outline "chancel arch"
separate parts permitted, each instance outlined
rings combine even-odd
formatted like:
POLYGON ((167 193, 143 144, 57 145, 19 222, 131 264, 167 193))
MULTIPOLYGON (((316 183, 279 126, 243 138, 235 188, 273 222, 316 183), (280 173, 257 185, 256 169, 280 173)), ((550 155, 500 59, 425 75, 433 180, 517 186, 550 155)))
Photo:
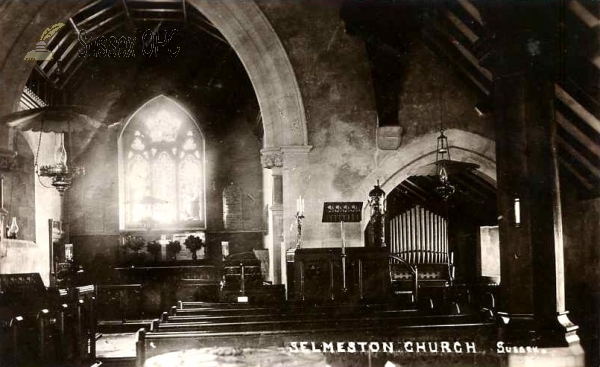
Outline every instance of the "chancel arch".
MULTIPOLYGON (((265 149, 288 158, 286 165, 296 167, 296 151, 301 151, 300 155, 305 156, 303 147, 309 149, 306 119, 302 97, 296 77, 286 51, 269 21, 254 1, 222 1, 188 0, 184 2, 199 11, 222 35, 236 53, 248 74, 258 101, 264 132, 262 142, 265 149)), ((44 29, 59 21, 69 23, 68 19, 93 1, 82 3, 53 3, 49 2, 24 8, 18 4, 9 4, 3 8, 2 15, 8 19, 18 19, 18 22, 11 22, 10 28, 4 27, 9 21, 0 26, 5 36, 0 49, 0 74, 3 78, 5 87, 0 90, 0 115, 5 115, 16 110, 19 103, 19 98, 36 63, 24 61, 23 57, 39 39, 44 29)), ((293 211, 286 209, 285 215, 275 215, 274 230, 279 238, 283 236, 283 228, 293 221, 293 211)), ((273 251, 278 250, 279 242, 268 244, 273 251)), ((282 197, 282 192, 272 194, 267 192, 266 197, 282 197)), ((279 263, 279 255, 275 254, 272 264, 279 263)), ((295 198, 296 192, 291 192, 285 198, 295 198)), ((116 121, 103 121, 110 125, 116 121)), ((283 179, 288 183, 292 179, 283 179)), ((284 175, 291 172, 284 170, 284 175)), ((285 207, 275 205, 278 209, 285 207)), ((276 172, 275 176, 282 177, 276 172)))
MULTIPOLYGON (((308 145, 306 121, 302 97, 294 72, 284 47, 266 17, 253 1, 223 1, 189 0, 186 2, 203 14, 222 34, 237 54, 249 75, 258 99, 264 127, 264 148, 308 145)), ((8 4, 2 13, 7 19, 34 20, 14 22, 6 32, 0 55, 0 71, 6 86, 0 92, 0 115, 5 115, 16 110, 19 104, 19 98, 35 63, 23 61, 23 57, 35 43, 45 28, 60 20, 66 20, 85 5, 71 2, 57 3, 46 2, 42 5, 23 8, 17 4, 8 4)))

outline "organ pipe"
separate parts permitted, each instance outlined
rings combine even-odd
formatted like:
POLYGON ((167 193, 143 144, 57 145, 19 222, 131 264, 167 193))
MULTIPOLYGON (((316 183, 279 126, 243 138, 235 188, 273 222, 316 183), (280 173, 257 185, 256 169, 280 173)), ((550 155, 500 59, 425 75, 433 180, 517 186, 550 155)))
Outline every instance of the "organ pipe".
POLYGON ((418 205, 390 219, 389 227, 391 232, 390 237, 391 242, 390 247, 393 253, 401 257, 406 261, 413 264, 434 263, 448 263, 449 259, 448 250, 448 238, 447 223, 446 219, 418 205))

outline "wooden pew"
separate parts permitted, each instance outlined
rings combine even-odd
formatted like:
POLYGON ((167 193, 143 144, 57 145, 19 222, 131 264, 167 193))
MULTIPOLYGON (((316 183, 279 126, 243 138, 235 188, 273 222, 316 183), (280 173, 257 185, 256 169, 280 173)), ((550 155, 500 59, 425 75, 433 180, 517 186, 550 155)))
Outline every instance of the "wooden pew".
POLYGON ((56 325, 57 311, 54 306, 58 304, 60 297, 57 291, 46 289, 38 273, 23 273, 21 274, 0 274, 0 288, 2 292, 0 296, 0 321, 3 325, 0 338, 5 346, 2 350, 1 360, 6 360, 8 366, 16 366, 35 363, 41 360, 56 360, 56 351, 52 343, 52 339, 56 332, 56 325))
POLYGON ((143 286, 139 283, 133 284, 112 284, 108 285, 100 284, 96 285, 96 297, 99 311, 98 320, 119 320, 124 322, 128 320, 139 319, 142 313, 142 298, 143 286))
POLYGON ((61 357, 61 361, 73 366, 89 366, 95 363, 96 355, 96 347, 95 343, 97 336, 97 314, 96 291, 94 285, 90 285, 60 290, 62 297, 66 302, 61 304, 62 309, 60 313, 59 334, 61 357))
POLYGON ((242 313, 246 315, 255 314, 269 314, 273 313, 277 314, 286 313, 294 314, 299 313, 307 313, 311 312, 315 313, 324 312, 333 314, 337 313, 368 312, 372 312, 376 310, 389 310, 391 305, 387 304, 334 303, 328 304, 292 303, 285 303, 268 306, 263 305, 259 306, 244 304, 213 304, 191 303, 180 303, 178 307, 173 306, 170 311, 171 315, 176 315, 180 316, 189 315, 229 315, 242 313))
POLYGON ((304 330, 279 330, 245 331, 211 332, 198 331, 192 332, 148 332, 144 329, 140 329, 137 334, 136 350, 137 354, 136 367, 142 367, 147 359, 153 356, 169 352, 195 348, 216 347, 256 348, 282 347, 289 348, 292 342, 308 342, 365 341, 395 342, 408 339, 414 341, 455 341, 459 335, 466 340, 479 340, 479 348, 482 348, 495 338, 496 330, 495 323, 469 323, 467 324, 427 325, 414 325, 390 327, 385 324, 374 324, 357 326, 353 325, 321 327, 304 330))
POLYGON ((468 315, 428 315, 416 317, 382 315, 382 316, 361 317, 359 316, 338 318, 322 317, 316 317, 310 318, 302 317, 281 319, 277 318, 269 320, 236 321, 232 320, 216 321, 210 320, 194 322, 170 322, 162 323, 156 320, 152 324, 151 331, 191 331, 214 332, 243 331, 295 330, 309 330, 321 327, 349 327, 389 327, 431 324, 435 325, 460 324, 477 321, 478 319, 468 315))
POLYGON ((0 275, 2 293, 0 297, 0 344, 0 361, 7 366, 71 366, 75 367, 90 366, 95 363, 95 338, 96 312, 93 286, 77 287, 68 290, 46 289, 38 273, 0 275))
POLYGON ((302 320, 306 321, 325 320, 339 320, 351 318, 370 319, 404 319, 411 318, 420 320, 424 322, 427 320, 442 320, 447 319, 472 318, 475 316, 466 314, 456 315, 446 315, 423 312, 419 312, 416 310, 397 310, 391 309, 369 310, 342 310, 328 309, 322 310, 316 307, 315 309, 281 310, 268 310, 264 312, 256 313, 246 313, 242 311, 238 313, 220 314, 203 313, 183 315, 174 315, 164 312, 161 317, 160 323, 210 323, 214 324, 223 323, 258 322, 279 320, 283 321, 288 320, 302 320))

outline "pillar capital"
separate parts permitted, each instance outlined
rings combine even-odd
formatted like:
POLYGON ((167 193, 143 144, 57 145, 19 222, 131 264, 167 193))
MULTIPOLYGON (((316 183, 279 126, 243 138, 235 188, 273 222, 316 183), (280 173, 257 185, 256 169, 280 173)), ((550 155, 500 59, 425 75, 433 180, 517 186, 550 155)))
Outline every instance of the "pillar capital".
POLYGON ((283 157, 280 148, 265 148, 261 150, 261 163, 264 168, 268 169, 281 168, 283 165, 283 157))

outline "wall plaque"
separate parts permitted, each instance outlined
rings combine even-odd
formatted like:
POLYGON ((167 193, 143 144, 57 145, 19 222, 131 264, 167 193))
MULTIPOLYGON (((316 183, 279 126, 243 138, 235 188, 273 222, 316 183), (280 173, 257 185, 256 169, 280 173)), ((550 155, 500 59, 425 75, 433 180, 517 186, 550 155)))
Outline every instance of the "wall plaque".
POLYGON ((241 189, 232 182, 229 186, 224 189, 222 194, 223 198, 223 221, 225 229, 234 230, 238 230, 243 229, 243 197, 241 189))

